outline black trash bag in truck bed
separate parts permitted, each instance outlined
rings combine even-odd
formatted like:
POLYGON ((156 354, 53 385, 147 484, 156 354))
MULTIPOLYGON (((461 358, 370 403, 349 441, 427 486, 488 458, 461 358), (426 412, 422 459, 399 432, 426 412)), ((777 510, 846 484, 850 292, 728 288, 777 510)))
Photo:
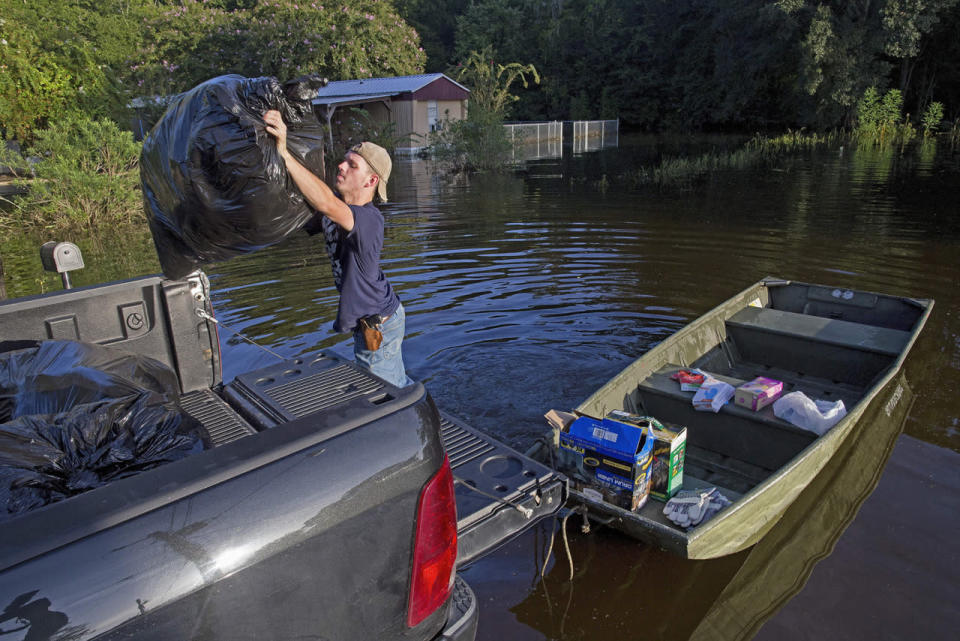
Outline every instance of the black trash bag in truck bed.
POLYGON ((215 77, 176 97, 144 140, 140 163, 145 208, 163 273, 169 278, 180 279, 208 261, 222 260, 274 244, 303 226, 313 213, 291 181, 261 118, 268 109, 280 110, 288 127, 288 147, 313 173, 322 174, 322 129, 312 109, 312 99, 327 80, 313 74, 282 84, 274 77, 248 78, 237 75, 215 77))
POLYGON ((203 450, 202 426, 177 406, 178 384, 174 372, 157 361, 101 346, 71 341, 45 341, 37 343, 22 341, 17 344, 0 344, 0 520, 68 497, 203 450))

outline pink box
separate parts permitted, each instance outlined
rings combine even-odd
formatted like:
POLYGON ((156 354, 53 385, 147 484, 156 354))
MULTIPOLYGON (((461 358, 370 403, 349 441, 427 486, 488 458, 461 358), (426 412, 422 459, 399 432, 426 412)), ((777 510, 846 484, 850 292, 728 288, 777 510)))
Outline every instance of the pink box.
POLYGON ((736 388, 734 399, 735 404, 757 411, 779 398, 783 389, 783 382, 765 377, 758 377, 736 388))

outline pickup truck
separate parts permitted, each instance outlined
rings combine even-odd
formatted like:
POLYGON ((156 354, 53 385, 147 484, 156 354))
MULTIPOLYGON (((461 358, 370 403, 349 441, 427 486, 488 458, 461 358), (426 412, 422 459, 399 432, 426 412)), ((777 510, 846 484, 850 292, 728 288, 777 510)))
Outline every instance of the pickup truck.
POLYGON ((473 593, 455 571, 561 507, 567 492, 566 479, 439 410, 421 383, 397 389, 334 354, 325 352, 281 362, 222 381, 218 331, 205 274, 199 271, 180 281, 151 276, 0 302, 0 341, 65 340, 96 344, 155 359, 173 369, 179 381, 179 406, 203 426, 209 446, 197 453, 9 518, 0 525, 0 636, 11 639, 275 640, 474 639, 479 614, 473 593))

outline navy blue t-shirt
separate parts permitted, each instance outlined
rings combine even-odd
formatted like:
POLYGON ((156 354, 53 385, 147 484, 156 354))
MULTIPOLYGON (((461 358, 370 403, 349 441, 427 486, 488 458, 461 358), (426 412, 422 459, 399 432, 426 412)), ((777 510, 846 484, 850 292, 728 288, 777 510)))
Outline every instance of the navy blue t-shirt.
POLYGON ((337 318, 334 324, 334 330, 340 332, 350 332, 356 327, 360 318, 375 314, 390 315, 398 308, 400 301, 380 268, 380 258, 384 236, 384 220, 382 214, 371 202, 363 206, 349 205, 354 217, 354 227, 349 233, 325 216, 318 213, 304 228, 311 234, 323 232, 336 286, 340 296, 337 318))

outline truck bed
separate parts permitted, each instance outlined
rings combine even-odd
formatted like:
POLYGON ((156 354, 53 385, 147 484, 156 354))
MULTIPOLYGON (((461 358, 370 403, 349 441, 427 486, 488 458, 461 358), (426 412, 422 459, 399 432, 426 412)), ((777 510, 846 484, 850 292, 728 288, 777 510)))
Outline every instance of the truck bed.
MULTIPOLYGON (((180 405, 203 425, 213 446, 219 447, 283 423, 309 415, 326 425, 346 429, 394 411, 400 399, 425 393, 419 386, 403 392, 330 353, 322 353, 277 363, 238 376, 224 387, 220 380, 220 357, 216 325, 196 314, 198 307, 212 314, 204 275, 192 280, 171 281, 155 275, 4 302, 0 309, 1 337, 77 340, 111 346, 155 359, 173 368, 181 382, 180 405)), ((472 544, 462 546, 461 563, 469 562, 489 546, 479 542, 497 540, 497 521, 513 521, 524 512, 509 504, 532 504, 533 520, 556 510, 565 498, 566 488, 554 473, 446 413, 442 413, 444 443, 451 452, 451 464, 461 481, 456 488, 461 537, 472 544)))
POLYGON ((199 423, 206 434, 204 450, 11 517, 0 530, 0 605, 11 613, 45 605, 76 638, 119 639, 271 639, 473 638, 478 610, 468 587, 458 578, 448 608, 438 607, 412 629, 406 620, 422 491, 451 458, 458 521, 457 565, 463 566, 563 506, 567 480, 451 416, 440 413, 421 383, 398 389, 332 353, 321 353, 277 362, 222 383, 218 334, 205 276, 200 273, 178 282, 152 276, 0 302, 0 341, 69 340, 109 347, 158 361, 177 374, 179 406, 199 423))

